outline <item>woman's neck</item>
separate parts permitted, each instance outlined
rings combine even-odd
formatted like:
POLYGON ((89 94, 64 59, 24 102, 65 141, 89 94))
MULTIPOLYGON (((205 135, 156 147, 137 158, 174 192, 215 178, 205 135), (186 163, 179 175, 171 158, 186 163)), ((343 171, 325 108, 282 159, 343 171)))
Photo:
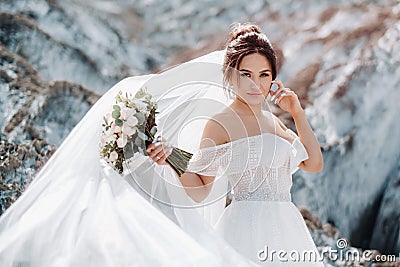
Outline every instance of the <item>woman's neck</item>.
POLYGON ((261 104, 257 105, 250 105, 239 98, 237 98, 232 102, 231 106, 234 111, 240 116, 253 116, 257 117, 262 115, 262 106, 261 104))

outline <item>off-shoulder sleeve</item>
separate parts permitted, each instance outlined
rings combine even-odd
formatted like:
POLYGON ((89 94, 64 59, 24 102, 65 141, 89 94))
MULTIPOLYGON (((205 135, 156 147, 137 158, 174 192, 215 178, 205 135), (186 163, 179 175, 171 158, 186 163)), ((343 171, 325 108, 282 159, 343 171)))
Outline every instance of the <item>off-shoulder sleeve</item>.
POLYGON ((295 137, 294 141, 292 142, 291 149, 289 153, 289 165, 290 173, 292 174, 296 172, 299 168, 298 165, 303 161, 308 159, 309 157, 307 151, 304 146, 301 142, 300 139, 295 132, 290 129, 287 129, 286 132, 290 134, 294 137, 295 137))
POLYGON ((206 176, 215 176, 219 175, 227 164, 227 155, 229 154, 230 146, 217 146, 215 147, 209 147, 200 149, 193 155, 191 160, 190 160, 186 171, 195 173, 206 176))

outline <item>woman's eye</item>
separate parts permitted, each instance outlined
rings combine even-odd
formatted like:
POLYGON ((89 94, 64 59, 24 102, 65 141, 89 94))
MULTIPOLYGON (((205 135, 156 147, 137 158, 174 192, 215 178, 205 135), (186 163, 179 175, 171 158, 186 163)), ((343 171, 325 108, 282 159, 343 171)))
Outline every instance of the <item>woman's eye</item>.
POLYGON ((261 73, 261 77, 269 77, 271 75, 267 73, 263 73, 262 75, 261 73))
POLYGON ((250 74, 246 73, 241 73, 240 76, 245 77, 250 77, 250 74))

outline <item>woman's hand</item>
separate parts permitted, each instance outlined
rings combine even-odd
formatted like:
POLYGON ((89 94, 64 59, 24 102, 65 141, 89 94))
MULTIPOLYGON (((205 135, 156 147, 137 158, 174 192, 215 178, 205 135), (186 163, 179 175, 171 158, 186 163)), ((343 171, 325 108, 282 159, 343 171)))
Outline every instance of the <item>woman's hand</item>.
POLYGON ((280 81, 273 81, 271 82, 278 85, 278 90, 274 92, 271 90, 269 91, 272 96, 271 101, 278 105, 282 110, 289 112, 292 116, 297 113, 304 110, 303 109, 298 98, 298 97, 295 92, 288 88, 285 88, 282 82, 280 81))
POLYGON ((171 154, 172 150, 172 148, 168 146, 168 145, 165 139, 161 137, 159 137, 154 140, 157 142, 154 142, 148 146, 146 150, 150 158, 155 162, 160 165, 167 165, 166 158, 171 154))

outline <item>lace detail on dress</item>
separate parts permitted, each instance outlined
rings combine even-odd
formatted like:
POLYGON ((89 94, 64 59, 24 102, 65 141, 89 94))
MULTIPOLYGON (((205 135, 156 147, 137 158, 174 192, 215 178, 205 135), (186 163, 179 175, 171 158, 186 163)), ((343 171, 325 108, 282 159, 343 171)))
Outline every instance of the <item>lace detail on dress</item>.
MULTIPOLYGON (((291 177, 286 175, 287 171, 287 166, 285 165, 280 167, 274 168, 269 168, 267 171, 264 167, 256 169, 253 177, 250 175, 244 175, 241 177, 239 179, 233 187, 234 195, 234 200, 239 201, 243 200, 264 201, 291 201, 290 189, 292 184, 291 177), (257 185, 257 187, 251 190, 247 189, 255 185, 257 185)), ((231 181, 235 179, 233 175, 231 181)))
POLYGON ((295 172, 299 169, 298 166, 302 161, 306 160, 310 157, 309 156, 304 146, 301 142, 299 138, 296 133, 289 129, 285 131, 295 137, 295 139, 292 143, 292 147, 291 152, 289 156, 289 163, 288 167, 292 175, 295 172))
POLYGON ((291 175, 297 170, 300 162, 308 158, 308 154, 297 135, 288 128, 287 132, 296 138, 292 143, 274 134, 266 133, 241 139, 213 147, 201 149, 194 155, 188 166, 188 171, 197 173, 207 176, 215 176, 226 175, 232 185, 234 200, 238 201, 245 200, 278 201, 291 201, 290 189, 292 185, 292 179, 291 175))
POLYGON ((193 156, 188 165, 187 171, 197 173, 206 176, 216 176, 221 173, 220 169, 228 164, 228 156, 231 151, 229 146, 225 146, 227 147, 222 147, 218 149, 214 149, 214 147, 206 148, 198 150, 193 156))

